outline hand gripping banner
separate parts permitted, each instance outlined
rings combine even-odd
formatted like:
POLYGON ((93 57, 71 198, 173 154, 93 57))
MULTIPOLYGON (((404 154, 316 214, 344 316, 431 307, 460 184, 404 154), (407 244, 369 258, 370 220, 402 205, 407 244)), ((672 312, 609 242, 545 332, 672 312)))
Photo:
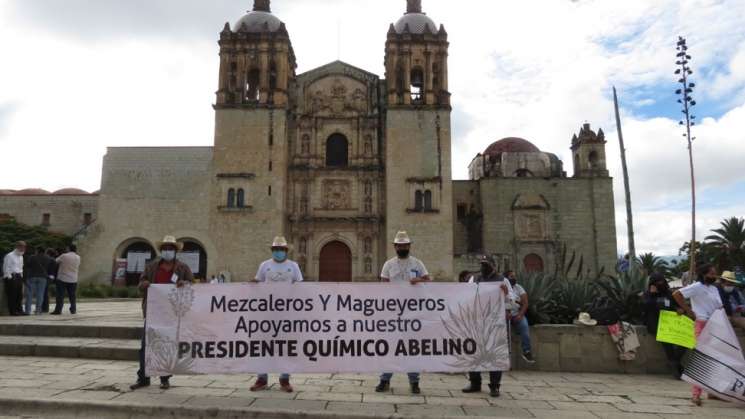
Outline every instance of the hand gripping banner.
POLYGON ((200 374, 359 372, 432 372, 507 371, 510 365, 504 298, 499 284, 463 284, 315 283, 306 282, 297 284, 274 284, 268 283, 197 285, 178 288, 172 285, 152 285, 148 292, 146 331, 146 371, 148 376, 200 374))
POLYGON ((682 378, 689 383, 700 386, 705 391, 725 400, 745 405, 745 361, 742 350, 735 333, 723 309, 719 309, 709 320, 698 338, 695 350, 692 352, 682 378))

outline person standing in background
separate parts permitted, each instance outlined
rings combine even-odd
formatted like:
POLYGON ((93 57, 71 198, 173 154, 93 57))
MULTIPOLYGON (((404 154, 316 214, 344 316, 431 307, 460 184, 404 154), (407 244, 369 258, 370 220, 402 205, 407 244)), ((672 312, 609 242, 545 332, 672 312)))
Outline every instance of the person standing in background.
MULTIPOLYGON (((664 275, 660 273, 654 273, 650 276, 647 290, 643 296, 645 322, 648 331, 652 336, 656 336, 658 328, 660 312, 663 310, 676 312, 680 309, 674 298, 669 285, 664 275)), ((661 343, 669 364, 673 371, 673 374, 676 379, 680 379, 683 372, 682 359, 686 352, 685 348, 673 344, 665 343, 661 343)))
POLYGON ((17 241, 13 251, 5 255, 3 262, 3 279, 5 290, 7 295, 9 312, 11 316, 18 316, 25 315, 22 306, 22 292, 23 284, 24 262, 23 256, 26 249, 26 243, 23 241, 17 241))
POLYGON ((32 305, 35 299, 34 313, 38 315, 42 313, 42 306, 47 283, 48 270, 51 260, 45 253, 43 248, 38 247, 33 255, 28 258, 27 263, 27 271, 28 277, 26 285, 26 289, 25 314, 31 315, 32 305))
POLYGON ((56 260, 58 266, 58 270, 56 286, 56 303, 55 310, 50 314, 55 315, 61 315, 64 304, 64 294, 67 293, 70 304, 70 314, 76 314, 76 294, 78 279, 78 273, 80 262, 80 256, 76 254, 77 248, 72 244, 67 247, 67 252, 59 256, 56 260))

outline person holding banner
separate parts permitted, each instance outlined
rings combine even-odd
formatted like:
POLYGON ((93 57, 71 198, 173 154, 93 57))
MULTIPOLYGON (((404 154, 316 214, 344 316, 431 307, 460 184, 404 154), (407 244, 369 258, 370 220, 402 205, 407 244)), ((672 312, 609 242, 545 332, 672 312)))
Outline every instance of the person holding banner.
MULTIPOLYGON (((288 258, 289 247, 286 238, 279 236, 274 238, 273 242, 271 246, 272 258, 263 262, 260 266, 253 282, 290 282, 294 284, 304 280, 299 265, 288 258)), ((254 392, 264 390, 268 388, 268 374, 259 374, 254 385, 250 387, 250 391, 254 392)), ((290 374, 282 373, 279 380, 281 390, 288 393, 293 392, 293 388, 290 383, 290 374)))
MULTIPOLYGON (((715 311, 723 308, 719 290, 716 284, 718 277, 716 267, 706 264, 701 266, 698 272, 699 276, 698 281, 675 292, 672 296, 685 314, 695 321, 695 335, 698 337, 709 319, 715 311), (689 299, 691 303, 690 307, 684 299, 689 299)), ((692 402, 697 406, 702 405, 701 398, 703 390, 695 384, 692 388, 692 402)))
MULTIPOLYGON (((664 275, 660 273, 653 273, 649 279, 648 288, 643 297, 645 321, 648 332, 652 335, 657 335, 660 316, 660 312, 664 310, 683 313, 674 299, 669 285, 664 275)), ((680 379, 683 372, 682 359, 686 351, 683 347, 668 343, 661 343, 669 364, 673 370, 673 374, 676 379, 680 379)))
MULTIPOLYGON (((422 262, 410 254, 412 242, 406 231, 399 231, 394 238, 394 248, 397 256, 387 261, 383 266, 380 278, 381 282, 403 282, 407 281, 413 285, 431 281, 428 271, 422 262)), ((375 389, 376 392, 386 392, 390 390, 390 383, 393 373, 383 373, 380 378, 380 382, 375 389)), ((419 385, 420 373, 408 373, 408 377, 412 394, 420 394, 421 392, 419 385)))
MULTIPOLYGON (((194 279, 193 274, 188 266, 176 258, 177 251, 181 250, 183 245, 172 236, 166 236, 158 244, 160 256, 146 267, 140 279, 139 288, 143 295, 142 308, 143 316, 146 320, 147 308, 147 292, 150 284, 174 284, 179 287, 192 283, 194 279)), ((146 336, 143 332, 139 354, 139 366, 136 383, 130 386, 131 391, 150 386, 150 377, 146 376, 145 363, 146 336)), ((170 376, 159 377, 161 382, 160 388, 166 390, 170 388, 170 376)))
MULTIPOLYGON (((506 299, 511 300, 512 291, 511 282, 509 278, 510 271, 507 272, 508 276, 502 276, 497 273, 496 266, 496 262, 492 256, 484 255, 480 261, 480 272, 471 277, 469 283, 496 282, 501 282, 501 287, 506 299)), ((482 376, 481 372, 469 372, 469 378, 470 384, 461 391, 464 393, 479 393, 482 389, 482 376)), ((489 371, 490 383, 489 385, 491 397, 499 397, 503 371, 489 371)), ((506 314, 505 319, 510 319, 506 314)), ((505 304, 509 307, 509 301, 505 304)))

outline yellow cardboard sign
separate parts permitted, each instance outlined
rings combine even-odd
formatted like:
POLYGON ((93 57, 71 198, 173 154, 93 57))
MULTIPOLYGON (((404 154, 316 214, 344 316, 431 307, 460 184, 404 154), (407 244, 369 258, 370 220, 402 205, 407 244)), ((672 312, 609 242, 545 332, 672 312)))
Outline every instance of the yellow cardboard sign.
POLYGON ((675 312, 662 310, 660 313, 656 340, 660 342, 669 343, 690 349, 695 348, 696 342, 694 321, 684 315, 679 315, 675 312))

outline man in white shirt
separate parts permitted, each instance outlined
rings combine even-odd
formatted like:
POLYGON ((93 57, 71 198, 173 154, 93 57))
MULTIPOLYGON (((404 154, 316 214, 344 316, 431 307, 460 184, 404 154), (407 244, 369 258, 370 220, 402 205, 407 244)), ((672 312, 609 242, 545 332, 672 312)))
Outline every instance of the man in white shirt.
POLYGON ((530 364, 536 363, 532 354, 531 347, 531 343, 529 325, 526 315, 529 306, 527 293, 522 286, 517 283, 515 272, 509 269, 504 275, 506 279, 510 282, 512 292, 511 295, 511 300, 508 304, 508 309, 510 313, 510 320, 512 325, 517 331, 521 338, 522 354, 522 358, 530 364))
MULTIPOLYGON (((280 236, 275 238, 271 246, 272 258, 262 263, 259 268, 255 278, 253 282, 263 282, 276 283, 283 282, 296 283, 304 281, 299 265, 295 262, 288 259, 289 246, 285 238, 280 236)), ((264 390, 268 387, 268 374, 259 374, 255 383, 250 389, 252 392, 264 390)), ((282 391, 289 393, 293 391, 290 381, 290 375, 283 372, 280 376, 280 387, 282 391)))
POLYGON ((26 249, 26 243, 18 240, 13 251, 5 255, 2 268, 3 280, 8 302, 8 309, 11 316, 20 316, 25 314, 22 308, 23 269, 24 264, 23 255, 26 249))
MULTIPOLYGON (((394 241, 394 246, 397 256, 387 261, 382 268, 381 277, 381 282, 408 282, 414 285, 424 282, 429 282, 431 279, 425 266, 420 260, 410 255, 411 241, 406 231, 401 231, 396 234, 394 241)), ((390 381, 393 375, 392 373, 383 373, 380 378, 380 383, 375 389, 376 392, 387 392, 390 388, 390 381)), ((421 374, 417 373, 408 373, 409 382, 412 394, 420 394, 419 379, 421 374)))
POLYGON ((56 303, 55 310, 49 314, 56 315, 61 315, 64 304, 64 294, 67 293, 70 304, 70 314, 76 314, 76 294, 78 279, 78 274, 80 262, 80 256, 76 254, 77 248, 72 244, 67 247, 67 252, 59 256, 56 260, 58 267, 58 271, 56 285, 56 303))

